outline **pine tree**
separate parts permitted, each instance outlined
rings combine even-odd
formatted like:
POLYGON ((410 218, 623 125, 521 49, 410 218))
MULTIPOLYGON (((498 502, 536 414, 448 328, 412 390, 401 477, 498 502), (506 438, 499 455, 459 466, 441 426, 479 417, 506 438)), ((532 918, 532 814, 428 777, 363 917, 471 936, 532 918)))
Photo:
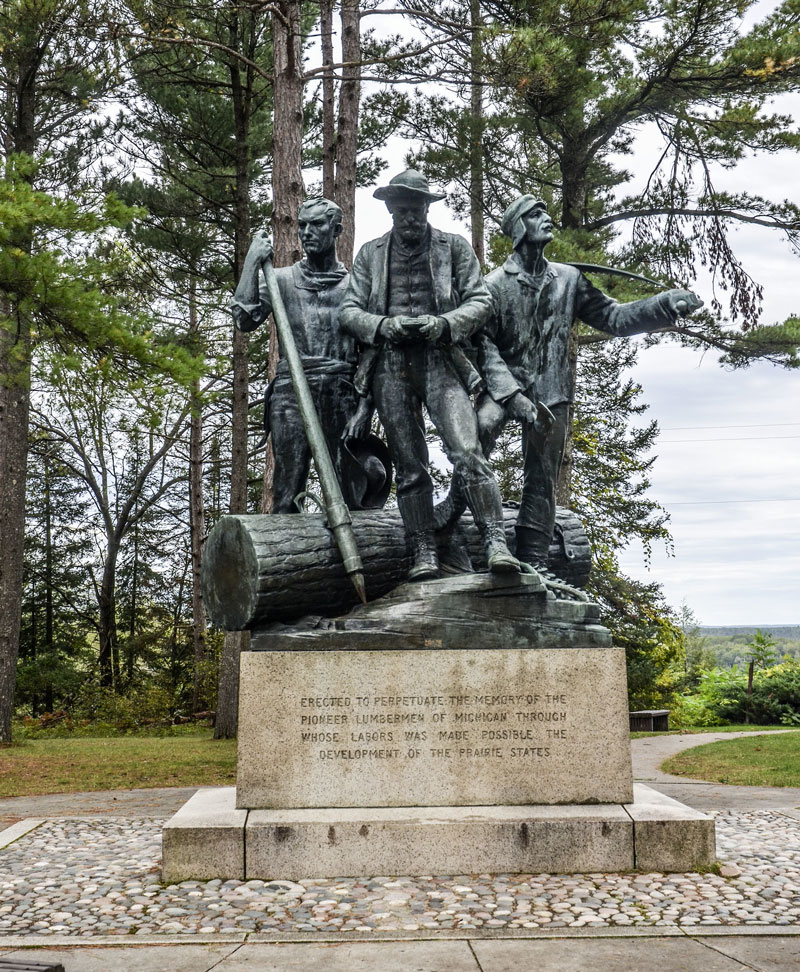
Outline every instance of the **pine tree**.
POLYGON ((67 704, 81 683, 83 666, 93 650, 90 636, 96 627, 96 609, 90 586, 88 569, 92 554, 86 497, 64 459, 64 450, 58 443, 42 435, 33 435, 29 456, 26 507, 25 556, 20 653, 16 698, 17 705, 27 705, 35 718, 42 711, 51 713, 67 704))

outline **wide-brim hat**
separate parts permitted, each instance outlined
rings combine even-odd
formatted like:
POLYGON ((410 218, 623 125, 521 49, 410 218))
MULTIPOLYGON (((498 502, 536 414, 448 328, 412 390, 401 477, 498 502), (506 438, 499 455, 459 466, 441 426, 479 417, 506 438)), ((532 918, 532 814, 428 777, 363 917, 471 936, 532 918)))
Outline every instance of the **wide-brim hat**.
POLYGON ((407 169, 391 179, 388 185, 374 190, 373 197, 382 200, 390 200, 402 196, 411 196, 423 199, 429 202, 439 201, 445 198, 445 194, 431 192, 427 178, 421 172, 411 169, 407 169))
POLYGON ((385 504, 391 489, 393 474, 393 469, 387 446, 377 435, 372 433, 364 439, 351 437, 345 440, 342 452, 342 473, 350 495, 349 506, 353 509, 381 509, 385 504))

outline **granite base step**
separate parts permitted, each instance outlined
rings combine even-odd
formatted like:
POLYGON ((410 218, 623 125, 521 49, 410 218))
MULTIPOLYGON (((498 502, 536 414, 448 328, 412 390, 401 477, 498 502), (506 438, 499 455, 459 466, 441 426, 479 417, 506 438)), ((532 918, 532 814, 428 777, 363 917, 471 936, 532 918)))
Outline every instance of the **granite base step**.
POLYGON ((713 865, 716 860, 714 819, 641 784, 634 784, 634 803, 554 806, 415 807, 255 810, 236 809, 236 787, 201 789, 167 823, 162 831, 164 881, 227 879, 294 880, 383 874, 402 875, 492 873, 580 873, 632 871, 688 872, 713 865))

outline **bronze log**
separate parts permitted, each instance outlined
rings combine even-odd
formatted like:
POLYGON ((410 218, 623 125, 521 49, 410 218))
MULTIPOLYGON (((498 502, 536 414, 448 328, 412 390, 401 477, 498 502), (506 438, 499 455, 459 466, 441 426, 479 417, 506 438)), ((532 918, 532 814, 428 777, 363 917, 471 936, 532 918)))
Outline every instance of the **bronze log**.
MULTIPOLYGON (((289 622, 305 615, 332 616, 345 613, 358 602, 332 535, 321 514, 233 515, 223 517, 209 535, 203 553, 203 595, 210 620, 222 630, 242 630, 262 627, 275 621, 289 622)), ((368 600, 374 600, 405 581, 410 564, 402 521, 396 508, 376 511, 359 511, 352 514, 354 530, 363 561, 368 600)), ((583 587, 588 579, 590 564, 590 546, 580 520, 571 511, 558 508, 556 537, 550 547, 549 569, 574 586, 583 587)), ((463 539, 475 567, 481 570, 482 545, 470 515, 462 517, 463 539)), ((517 509, 505 508, 504 517, 507 536, 512 547, 517 509)))

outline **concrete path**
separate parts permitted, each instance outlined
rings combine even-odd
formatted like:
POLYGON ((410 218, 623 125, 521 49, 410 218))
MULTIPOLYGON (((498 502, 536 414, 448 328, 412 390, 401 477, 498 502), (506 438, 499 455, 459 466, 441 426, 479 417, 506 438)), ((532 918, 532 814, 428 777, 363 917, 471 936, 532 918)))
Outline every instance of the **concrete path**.
MULTIPOLYGON (((800 788, 757 787, 725 785, 666 774, 659 768, 665 760, 688 749, 714 742, 758 734, 771 735, 773 731, 766 733, 753 733, 744 731, 731 733, 713 732, 679 735, 657 735, 631 740, 634 780, 648 784, 666 795, 699 810, 736 809, 747 810, 770 809, 800 809, 800 788)), ((774 730, 779 732, 798 730, 774 730)))
POLYGON ((0 799, 0 818, 14 818, 38 817, 53 818, 71 816, 171 817, 196 792, 197 787, 161 788, 70 793, 15 797, 0 799))
MULTIPOLYGON (((287 936, 278 941, 257 934, 216 936, 213 940, 167 934, 134 943, 94 937, 59 939, 36 936, 0 938, 0 958, 22 962, 61 961, 66 972, 221 972, 463 972, 519 972, 526 969, 565 972, 707 972, 797 972, 800 967, 800 927, 771 928, 750 925, 695 929, 673 927, 541 929, 524 934, 486 929, 382 936, 370 935, 370 941, 355 933, 349 941, 312 933, 287 936)), ((800 820, 800 789, 737 787, 688 780, 662 773, 658 766, 668 757, 689 748, 747 733, 710 733, 681 736, 653 736, 632 741, 634 778, 699 809, 780 809, 800 820)), ((194 787, 26 797, 0 800, 0 819, 99 816, 168 818, 191 796, 194 787)))
POLYGON ((0 959, 43 962, 50 960, 61 962, 68 972, 245 972, 455 972, 518 972, 529 969, 564 972, 688 972, 796 972, 800 965, 800 934, 737 933, 690 935, 672 931, 645 934, 597 935, 585 930, 582 934, 518 938, 472 935, 468 937, 383 941, 247 942, 109 946, 79 946, 5 950, 0 941, 0 959))

